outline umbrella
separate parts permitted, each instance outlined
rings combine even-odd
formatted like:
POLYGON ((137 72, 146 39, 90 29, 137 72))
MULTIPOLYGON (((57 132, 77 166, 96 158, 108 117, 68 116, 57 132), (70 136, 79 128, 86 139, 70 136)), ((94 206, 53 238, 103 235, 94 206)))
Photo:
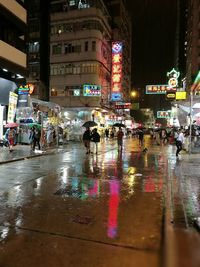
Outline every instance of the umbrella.
POLYGON ((115 127, 126 127, 124 124, 120 123, 116 123, 112 125, 115 127))
POLYGON ((30 128, 34 127, 41 128, 41 124, 35 123, 29 123, 28 126, 32 127, 30 128))
POLYGON ((3 126, 6 128, 13 128, 18 127, 18 124, 13 122, 9 123, 7 123, 7 124, 3 126))
POLYGON ((82 127, 86 127, 87 128, 97 126, 97 123, 93 121, 86 121, 82 126, 82 127))

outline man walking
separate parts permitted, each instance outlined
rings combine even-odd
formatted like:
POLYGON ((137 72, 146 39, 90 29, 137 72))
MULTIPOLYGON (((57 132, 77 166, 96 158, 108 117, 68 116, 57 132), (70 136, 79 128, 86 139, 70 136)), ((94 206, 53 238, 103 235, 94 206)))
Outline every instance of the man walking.
POLYGON ((176 153, 176 157, 178 157, 179 154, 183 147, 184 139, 184 135, 182 131, 182 129, 180 129, 178 133, 178 137, 176 139, 176 145, 177 149, 176 153))
POLYGON ((124 133, 123 132, 120 126, 118 133, 117 131, 117 136, 118 150, 122 150, 123 140, 124 133))

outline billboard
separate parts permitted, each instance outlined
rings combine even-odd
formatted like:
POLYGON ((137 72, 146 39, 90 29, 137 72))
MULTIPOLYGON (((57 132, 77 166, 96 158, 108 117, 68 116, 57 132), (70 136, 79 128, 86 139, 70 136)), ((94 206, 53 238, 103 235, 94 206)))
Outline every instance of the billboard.
POLYGON ((166 85, 147 85, 146 88, 146 94, 166 94, 167 88, 170 86, 166 85))
POLYGON ((90 97, 101 96, 101 87, 102 86, 98 85, 84 84, 83 87, 83 95, 86 96, 90 97))

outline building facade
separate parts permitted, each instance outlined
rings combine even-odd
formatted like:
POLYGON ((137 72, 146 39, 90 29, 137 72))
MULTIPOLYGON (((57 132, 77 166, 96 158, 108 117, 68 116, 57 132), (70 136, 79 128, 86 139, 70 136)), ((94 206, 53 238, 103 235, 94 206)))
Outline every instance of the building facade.
POLYGON ((14 92, 17 88, 20 83, 24 82, 24 79, 27 74, 27 65, 26 42, 27 18, 27 12, 24 5, 24 1, 18 1, 12 0, 8 1, 4 0, 0 0, 0 139, 2 136, 3 124, 7 119, 7 108, 9 103, 9 99, 10 91, 14 92))
POLYGON ((42 100, 49 101, 49 76, 50 72, 49 65, 49 36, 50 38, 49 31, 49 25, 50 5, 49 1, 31 0, 26 0, 27 11, 28 31, 27 41, 28 45, 28 68, 29 74, 27 78, 27 82, 33 85, 34 89, 32 94, 34 98, 38 98, 42 100))
POLYGON ((50 82, 50 97, 51 101, 56 103, 67 109, 72 108, 79 110, 92 110, 96 108, 108 107, 110 98, 111 64, 111 28, 109 22, 109 14, 102 0, 91 0, 87 1, 51 1, 51 26, 50 49, 50 71, 51 75, 50 82))
POLYGON ((186 79, 188 91, 190 89, 197 75, 199 70, 200 70, 200 1, 198 0, 188 0, 188 15, 187 36, 187 52, 186 57, 187 55, 186 68, 186 79))

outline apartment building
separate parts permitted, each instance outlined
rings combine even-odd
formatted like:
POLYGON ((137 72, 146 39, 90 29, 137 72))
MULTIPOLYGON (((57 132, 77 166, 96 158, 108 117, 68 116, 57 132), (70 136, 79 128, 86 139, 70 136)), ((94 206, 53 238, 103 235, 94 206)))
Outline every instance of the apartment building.
POLYGON ((24 1, 6 0, 0 0, 0 138, 2 135, 3 127, 3 123, 6 119, 7 107, 9 103, 9 99, 10 91, 13 92, 17 89, 18 85, 23 82, 27 73, 27 65, 26 42, 27 16, 27 12, 24 5, 24 1))
POLYGON ((28 71, 29 73, 27 78, 27 82, 33 85, 34 89, 32 95, 34 98, 38 98, 42 100, 49 101, 49 76, 50 72, 49 65, 49 44, 50 34, 49 36, 50 28, 50 22, 49 18, 50 14, 50 1, 30 0, 26 0, 27 10, 28 32, 27 38, 28 50, 28 71))
POLYGON ((195 79, 200 69, 200 1, 198 0, 189 0, 188 3, 188 15, 187 36, 187 50, 186 54, 187 58, 186 65, 186 77, 187 89, 189 90, 195 79))
POLYGON ((53 0, 51 3, 51 18, 50 53, 50 100, 66 108, 74 108, 78 110, 91 110, 95 108, 109 107, 110 96, 111 68, 111 29, 109 21, 110 17, 107 9, 102 0, 76 1, 57 1, 53 0))

